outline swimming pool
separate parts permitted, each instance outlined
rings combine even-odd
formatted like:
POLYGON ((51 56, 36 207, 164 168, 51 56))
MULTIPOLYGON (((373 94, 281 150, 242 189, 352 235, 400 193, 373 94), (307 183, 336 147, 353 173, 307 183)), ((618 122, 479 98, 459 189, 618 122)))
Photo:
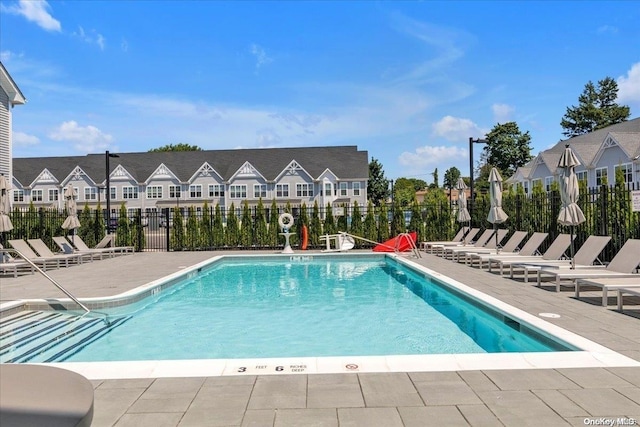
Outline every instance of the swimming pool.
POLYGON ((366 356, 565 351, 576 348, 537 331, 448 289, 436 280, 388 257, 305 257, 252 258, 239 257, 220 260, 202 268, 170 286, 135 303, 99 311, 108 315, 112 324, 104 325, 99 319, 87 318, 70 326, 62 319, 51 319, 53 334, 33 334, 34 319, 28 318, 13 327, 16 345, 0 345, 0 360, 7 362, 70 362, 297 357, 366 356))
MULTIPOLYGON (((105 298, 87 298, 82 301, 96 312, 111 311, 109 326, 99 318, 85 317, 81 319, 64 312, 49 310, 54 306, 73 306, 64 300, 40 300, 18 301, 0 305, 0 336, 2 347, 6 346, 8 336, 19 336, 14 331, 29 329, 25 324, 34 324, 39 331, 29 331, 28 345, 31 353, 43 353, 44 347, 66 335, 66 326, 82 324, 86 339, 82 343, 101 340, 103 336, 112 334, 108 330, 121 328, 133 319, 141 306, 155 305, 156 301, 181 290, 182 286, 230 260, 242 262, 247 260, 253 267, 259 267, 261 263, 277 260, 293 268, 295 263, 310 268, 311 261, 326 262, 325 268, 335 260, 362 260, 378 262, 385 260, 393 276, 389 281, 401 283, 407 294, 415 293, 415 287, 405 285, 428 278, 437 286, 445 288, 464 301, 475 306, 488 307, 487 313, 513 329, 519 329, 529 336, 552 342, 551 347, 560 346, 559 350, 576 349, 576 351, 559 351, 537 350, 500 353, 477 352, 458 354, 397 354, 384 355, 298 356, 285 357, 285 353, 276 357, 183 359, 98 362, 70 362, 70 356, 76 354, 77 346, 62 346, 52 360, 68 360, 55 364, 94 379, 121 378, 143 378, 258 374, 369 372, 431 371, 478 369, 550 368, 604 366, 638 366, 638 362, 550 323, 536 316, 515 308, 426 267, 426 263, 391 254, 354 253, 348 256, 344 254, 284 255, 221 255, 188 267, 181 267, 174 273, 121 294, 105 298), (52 330, 58 335, 45 337, 39 335, 43 330, 46 334, 52 330), (64 321, 64 316, 75 318, 75 322, 64 321)), ((351 262, 333 270, 344 281, 352 281, 360 287, 366 287, 366 274, 351 262)), ((281 285, 290 300, 296 286, 286 286, 287 281, 283 280, 281 285)), ((348 296, 347 287, 330 292, 335 297, 348 296)), ((177 346, 175 341, 167 345, 155 343, 150 346, 164 349, 177 346)), ((237 286, 244 282, 233 276, 230 281, 237 286)), ((267 272, 254 268, 263 277, 267 272)), ((377 324, 369 321, 372 329, 377 329, 377 324)), ((381 300, 390 306, 388 298, 381 300)))

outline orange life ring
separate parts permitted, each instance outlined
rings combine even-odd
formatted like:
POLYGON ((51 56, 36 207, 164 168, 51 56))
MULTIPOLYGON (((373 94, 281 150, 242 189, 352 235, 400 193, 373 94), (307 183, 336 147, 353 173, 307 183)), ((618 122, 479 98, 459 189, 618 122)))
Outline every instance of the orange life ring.
POLYGON ((308 245, 308 231, 306 225, 303 224, 301 227, 301 250, 306 250, 308 245))

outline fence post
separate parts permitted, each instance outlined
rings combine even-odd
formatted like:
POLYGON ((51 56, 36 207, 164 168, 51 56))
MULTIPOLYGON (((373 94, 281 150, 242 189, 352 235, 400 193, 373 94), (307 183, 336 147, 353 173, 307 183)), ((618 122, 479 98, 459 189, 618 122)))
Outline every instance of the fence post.
POLYGON ((166 207, 164 208, 163 209, 164 217, 166 218, 165 237, 165 243, 166 251, 170 251, 170 229, 171 225, 170 216, 170 208, 166 207))

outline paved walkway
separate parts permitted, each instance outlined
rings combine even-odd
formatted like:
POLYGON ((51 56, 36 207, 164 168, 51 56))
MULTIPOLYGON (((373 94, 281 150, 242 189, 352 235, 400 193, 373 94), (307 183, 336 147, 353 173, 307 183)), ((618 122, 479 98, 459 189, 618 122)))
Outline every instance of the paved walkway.
MULTIPOLYGON (((635 425, 640 423, 640 368, 567 368, 563 369, 338 374, 101 380, 94 381, 96 402, 93 426, 369 426, 498 426, 635 425)), ((508 279, 426 255, 419 263, 535 315, 542 312, 559 313, 561 318, 546 320, 640 361, 640 310, 629 310, 625 315, 597 305, 600 293, 585 293, 585 300, 576 301, 568 291, 559 293, 508 279)), ((82 297, 114 295, 210 257, 215 253, 141 253, 53 271, 51 275, 71 291, 82 297)), ((58 290, 39 276, 24 276, 17 278, 0 277, 0 298, 3 302, 21 298, 63 297, 58 290)))

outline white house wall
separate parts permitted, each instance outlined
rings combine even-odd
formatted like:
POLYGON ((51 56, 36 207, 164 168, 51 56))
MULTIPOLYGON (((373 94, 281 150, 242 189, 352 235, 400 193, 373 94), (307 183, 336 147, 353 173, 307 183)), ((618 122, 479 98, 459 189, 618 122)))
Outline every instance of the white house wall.
POLYGON ((11 114, 9 98, 6 92, 0 87, 0 175, 4 175, 6 177, 11 177, 12 175, 11 164, 12 155, 11 132, 11 114))

